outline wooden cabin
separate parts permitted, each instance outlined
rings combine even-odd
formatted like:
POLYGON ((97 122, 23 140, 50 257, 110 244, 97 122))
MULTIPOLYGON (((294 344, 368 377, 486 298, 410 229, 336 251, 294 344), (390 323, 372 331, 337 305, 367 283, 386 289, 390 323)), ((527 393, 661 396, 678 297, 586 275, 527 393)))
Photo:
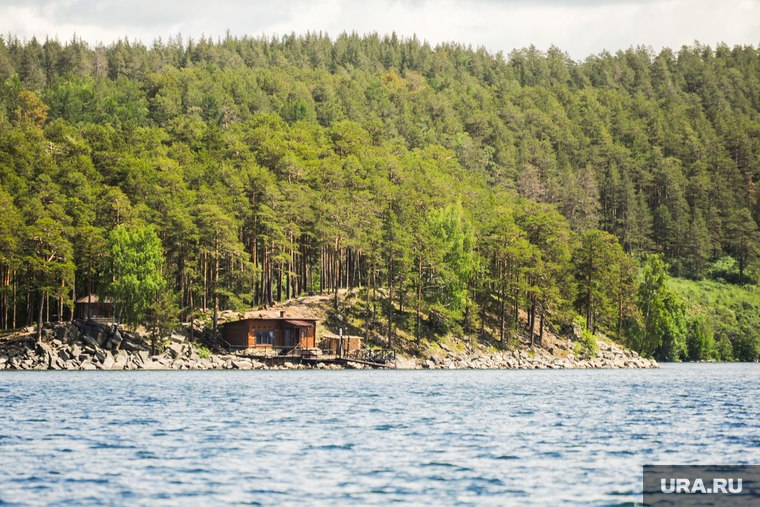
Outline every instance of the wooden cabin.
POLYGON ((108 300, 99 301, 98 295, 90 294, 75 301, 75 318, 86 320, 90 318, 93 320, 100 320, 104 321, 108 319, 112 319, 113 313, 113 306, 112 301, 108 300))
POLYGON ((319 319, 292 316, 288 316, 285 311, 279 312, 256 312, 244 319, 224 324, 223 338, 232 349, 268 349, 297 348, 307 349, 316 347, 316 324, 319 319))

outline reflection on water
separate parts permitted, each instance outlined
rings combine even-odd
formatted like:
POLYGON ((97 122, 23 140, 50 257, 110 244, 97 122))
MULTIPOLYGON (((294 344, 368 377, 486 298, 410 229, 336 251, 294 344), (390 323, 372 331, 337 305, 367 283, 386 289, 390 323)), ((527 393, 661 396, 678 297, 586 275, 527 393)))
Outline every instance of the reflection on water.
POLYGON ((646 464, 760 464, 760 365, 754 364, 665 365, 662 370, 356 371, 276 371, 4 372, 0 376, 0 505, 184 505, 205 504, 284 505, 309 504, 384 505, 390 503, 445 505, 630 505, 641 501, 641 465, 646 464))

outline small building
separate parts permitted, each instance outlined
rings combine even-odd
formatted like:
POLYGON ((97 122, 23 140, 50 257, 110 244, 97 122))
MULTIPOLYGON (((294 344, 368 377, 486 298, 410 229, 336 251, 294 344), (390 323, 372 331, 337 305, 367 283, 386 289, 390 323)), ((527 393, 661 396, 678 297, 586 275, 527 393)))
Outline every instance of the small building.
POLYGON ((97 295, 91 294, 75 301, 75 318, 85 320, 89 318, 93 320, 99 320, 112 319, 113 313, 113 306, 112 301, 106 300, 100 301, 97 295))
POLYGON ((316 324, 319 319, 292 316, 288 316, 285 311, 277 312, 259 312, 248 313, 245 318, 237 321, 224 324, 223 337, 231 349, 281 349, 298 348, 307 349, 314 348, 316 344, 316 324))
POLYGON ((344 357, 354 354, 362 349, 362 337, 345 335, 344 336, 334 335, 323 335, 320 345, 322 351, 328 354, 344 357))

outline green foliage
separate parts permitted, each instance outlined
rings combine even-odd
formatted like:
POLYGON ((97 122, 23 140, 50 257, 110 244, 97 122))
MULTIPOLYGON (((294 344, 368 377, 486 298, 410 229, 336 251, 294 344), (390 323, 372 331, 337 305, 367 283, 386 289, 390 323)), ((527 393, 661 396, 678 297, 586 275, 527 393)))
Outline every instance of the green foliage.
POLYGON ((643 356, 650 356, 654 355, 656 359, 664 361, 678 361, 686 355, 686 343, 687 327, 684 304, 679 296, 668 288, 669 278, 666 273, 667 266, 659 255, 649 255, 643 267, 637 297, 637 303, 640 319, 631 324, 630 343, 643 356))
POLYGON ((576 303, 576 307, 585 313, 586 321, 586 327, 593 333, 595 320, 600 320, 604 323, 608 322, 610 316, 614 311, 614 301, 619 292, 618 288, 621 281, 621 270, 625 269, 626 257, 616 238, 610 234, 599 230, 590 230, 583 234, 578 247, 573 254, 573 268, 578 289, 576 303))
POLYGON ((150 47, 123 40, 95 48, 75 38, 69 42, 5 39, 0 58, 0 266, 3 295, 16 283, 20 318, 37 321, 46 297, 68 308, 73 295, 103 291, 112 282, 106 240, 115 229, 148 225, 155 229, 167 298, 150 319, 180 310, 179 319, 208 308, 237 309, 266 305, 301 294, 361 286, 366 293, 365 332, 394 334, 378 328, 378 311, 418 337, 447 330, 498 335, 505 342, 527 318, 537 332, 541 322, 562 323, 581 311, 591 332, 601 329, 660 358, 705 357, 707 326, 714 330, 714 358, 756 358, 756 300, 717 302, 714 311, 702 307, 698 290, 685 308, 668 292, 680 279, 638 290, 633 259, 657 253, 671 275, 749 285, 757 281, 760 208, 755 189, 760 176, 760 90, 756 85, 760 59, 757 48, 695 45, 653 54, 644 48, 598 54, 576 63, 556 47, 544 53, 531 46, 502 56, 450 42, 433 47, 415 38, 305 35, 157 41, 150 47), (698 312, 710 316, 701 327, 690 320, 698 312), (697 340, 689 329, 705 329, 697 340))
POLYGON ((205 346, 196 344, 194 346, 198 356, 200 358, 206 359, 210 357, 211 353, 211 351, 206 347, 205 346))
POLYGON ((697 282, 680 279, 672 279, 669 285, 686 303, 686 311, 689 322, 690 335, 687 341, 689 358, 697 360, 715 359, 721 361, 755 361, 758 357, 758 345, 760 341, 760 293, 757 286, 747 285, 739 286, 707 280, 697 282))
POLYGON ((445 314, 448 321, 457 321, 470 301, 467 285, 476 267, 476 260, 473 250, 475 246, 475 238, 471 226, 464 217, 462 204, 456 203, 439 210, 432 210, 427 217, 428 237, 431 242, 430 247, 433 253, 432 265, 435 271, 428 284, 435 288, 426 290, 432 305, 445 314))
POLYGON ((574 352, 577 357, 587 359, 597 357, 599 351, 596 336, 586 328, 586 321, 582 316, 577 316, 573 319, 575 323, 580 325, 582 329, 581 338, 576 343, 574 350, 574 352))
MULTIPOLYGON (((114 300, 119 318, 129 326, 135 327, 142 323, 146 311, 152 303, 157 300, 166 283, 160 272, 163 262, 161 243, 153 228, 149 226, 145 227, 120 226, 112 230, 109 239, 112 267, 112 281, 106 286, 106 294, 114 300)), ((154 310, 163 316, 166 312, 158 312, 159 306, 154 310)), ((167 304, 160 304, 162 310, 167 304)))
POLYGON ((688 324, 687 349, 687 356, 690 361, 703 361, 712 359, 715 353, 714 331, 707 318, 703 315, 696 315, 689 319, 688 324))

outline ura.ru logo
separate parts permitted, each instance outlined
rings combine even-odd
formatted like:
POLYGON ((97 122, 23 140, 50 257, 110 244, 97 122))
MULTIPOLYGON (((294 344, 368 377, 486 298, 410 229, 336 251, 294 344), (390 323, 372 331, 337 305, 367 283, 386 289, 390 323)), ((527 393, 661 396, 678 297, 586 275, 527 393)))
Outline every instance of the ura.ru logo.
POLYGON ((688 479, 684 478, 670 478, 668 483, 668 479, 661 478, 661 491, 664 493, 678 493, 727 494, 731 493, 736 494, 742 492, 742 478, 737 479, 735 484, 733 478, 726 479, 722 478, 714 478, 711 487, 706 487, 702 479, 700 478, 695 479, 693 483, 688 479))

